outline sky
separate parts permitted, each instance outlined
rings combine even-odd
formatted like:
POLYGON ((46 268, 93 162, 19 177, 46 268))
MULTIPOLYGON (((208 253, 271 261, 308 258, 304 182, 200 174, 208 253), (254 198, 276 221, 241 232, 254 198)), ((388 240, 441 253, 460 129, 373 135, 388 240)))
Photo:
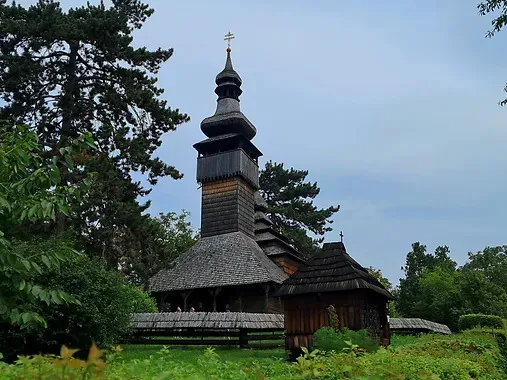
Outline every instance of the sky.
MULTIPOLYGON (((242 111, 259 131, 253 141, 262 152, 261 167, 268 159, 309 172, 308 179, 317 182, 322 190, 315 203, 321 207, 340 204, 341 210, 334 216, 333 231, 326 234, 326 241, 338 241, 342 229, 347 250, 361 265, 378 267, 395 284, 402 275, 401 268, 413 242, 419 241, 433 251, 438 245, 449 245, 453 259, 463 265, 469 252, 506 243, 504 214, 507 207, 506 109, 497 104, 505 95, 502 90, 507 78, 505 45, 507 30, 491 39, 484 38, 493 15, 481 17, 476 10, 477 0, 418 1, 412 0, 308 1, 186 1, 146 0, 156 12, 135 35, 135 46, 174 48, 174 55, 160 70, 158 85, 166 91, 162 98, 191 117, 191 121, 164 136, 158 156, 184 173, 182 180, 161 179, 150 196, 152 213, 189 210, 194 227, 200 226, 200 193, 195 178, 197 153, 191 145, 205 138, 199 127, 202 119, 213 114, 216 106, 214 77, 225 64, 224 34, 230 30, 237 36, 232 42, 232 57, 235 68, 243 79, 242 111)), ((62 0, 64 7, 84 4, 84 0, 62 0)), ((18 3, 27 4, 36 2, 25 0, 18 3)))

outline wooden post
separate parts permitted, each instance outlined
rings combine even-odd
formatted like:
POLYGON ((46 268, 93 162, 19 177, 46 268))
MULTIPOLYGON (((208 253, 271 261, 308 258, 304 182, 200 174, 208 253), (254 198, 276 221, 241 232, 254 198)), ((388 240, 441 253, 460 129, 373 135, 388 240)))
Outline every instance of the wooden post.
POLYGON ((239 311, 241 312, 243 311, 242 306, 242 297, 240 293, 239 298, 239 311))
POLYGON ((165 302, 167 298, 167 293, 162 293, 159 299, 159 310, 164 311, 165 309, 165 302))
POLYGON ((388 305, 386 302, 386 305, 384 309, 384 316, 383 318, 384 324, 382 344, 385 348, 386 347, 390 345, 390 322, 389 320, 390 318, 388 314, 388 305))
POLYGON ((216 298, 219 293, 220 292, 222 288, 220 286, 219 288, 213 289, 209 289, 210 294, 213 296, 213 312, 215 312, 217 311, 216 298))
POLYGON ((187 311, 187 300, 190 295, 192 292, 192 290, 188 290, 190 291, 184 291, 180 293, 183 299, 183 310, 184 312, 187 311))
POLYGON ((264 288, 265 296, 265 311, 268 312, 269 304, 269 294, 270 284, 268 283, 266 284, 262 284, 263 290, 264 288))
POLYGON ((240 330, 239 342, 240 348, 248 348, 248 332, 245 330, 240 330))

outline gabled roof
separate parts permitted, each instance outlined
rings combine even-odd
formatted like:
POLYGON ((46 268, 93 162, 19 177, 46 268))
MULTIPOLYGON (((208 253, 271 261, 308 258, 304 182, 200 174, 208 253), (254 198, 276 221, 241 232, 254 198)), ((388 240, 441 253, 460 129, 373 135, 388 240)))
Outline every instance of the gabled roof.
POLYGON ((160 292, 229 286, 271 282, 282 283, 288 276, 273 262, 266 256, 254 239, 241 232, 234 232, 202 238, 188 251, 179 257, 170 268, 162 270, 150 279, 150 292, 160 292))
POLYGON ((334 243, 325 243, 321 251, 316 254, 306 262, 300 266, 300 268, 283 283, 276 295, 289 295, 309 293, 329 292, 348 291, 358 289, 368 289, 390 299, 394 298, 377 279, 351 257, 347 253, 342 242, 336 242, 334 243))

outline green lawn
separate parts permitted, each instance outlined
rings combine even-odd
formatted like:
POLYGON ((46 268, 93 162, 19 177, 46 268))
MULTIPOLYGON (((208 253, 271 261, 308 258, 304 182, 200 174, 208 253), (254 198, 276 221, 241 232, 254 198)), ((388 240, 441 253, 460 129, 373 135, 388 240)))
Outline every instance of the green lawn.
MULTIPOLYGON (((235 347, 219 346, 214 348, 216 353, 222 361, 228 361, 235 362, 242 361, 250 363, 256 361, 268 362, 277 359, 285 359, 285 352, 283 348, 273 349, 240 349, 235 347)), ((168 355, 172 360, 184 363, 197 364, 197 360, 202 357, 206 347, 200 346, 170 346, 168 355)), ((122 357, 125 361, 129 361, 135 359, 143 360, 148 359, 152 356, 156 356, 164 346, 158 345, 125 345, 123 348, 122 357)))

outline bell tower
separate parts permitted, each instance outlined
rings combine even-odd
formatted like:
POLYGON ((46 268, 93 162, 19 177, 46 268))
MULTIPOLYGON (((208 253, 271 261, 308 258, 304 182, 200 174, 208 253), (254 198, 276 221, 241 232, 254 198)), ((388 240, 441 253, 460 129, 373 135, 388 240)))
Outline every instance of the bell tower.
POLYGON ((258 159, 262 154, 251 141, 257 132, 254 126, 240 110, 240 100, 242 80, 233 67, 231 58, 230 39, 234 38, 230 32, 225 38, 229 43, 224 69, 216 77, 217 108, 214 115, 204 119, 201 123, 201 130, 208 138, 193 145, 198 152, 197 167, 197 180, 202 186, 201 231, 201 236, 206 237, 235 232, 242 232, 250 237, 254 237, 254 193, 259 187, 259 180, 258 159))

